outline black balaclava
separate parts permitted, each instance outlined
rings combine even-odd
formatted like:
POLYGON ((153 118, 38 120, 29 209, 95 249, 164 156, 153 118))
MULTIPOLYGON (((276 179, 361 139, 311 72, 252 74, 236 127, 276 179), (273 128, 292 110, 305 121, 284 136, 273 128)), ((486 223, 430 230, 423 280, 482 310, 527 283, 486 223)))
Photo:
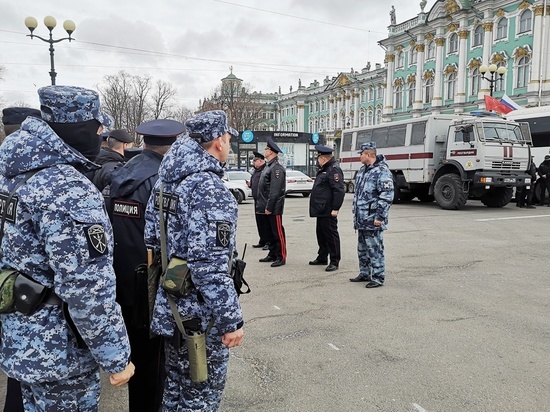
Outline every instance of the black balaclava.
POLYGON ((61 139, 71 147, 79 152, 89 160, 93 162, 98 154, 100 150, 102 139, 100 135, 98 135, 98 130, 101 125, 99 121, 94 119, 86 121, 71 123, 61 123, 47 122, 48 124, 61 139))

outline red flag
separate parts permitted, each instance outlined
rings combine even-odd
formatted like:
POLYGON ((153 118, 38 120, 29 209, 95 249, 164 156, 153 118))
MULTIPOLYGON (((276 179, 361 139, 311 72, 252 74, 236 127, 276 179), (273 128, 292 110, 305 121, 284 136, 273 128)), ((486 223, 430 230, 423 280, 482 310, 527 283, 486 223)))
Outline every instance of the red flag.
POLYGON ((493 97, 489 95, 485 95, 484 98, 485 103, 486 107, 487 110, 494 111, 498 113, 505 114, 506 114, 513 110, 508 106, 493 97))

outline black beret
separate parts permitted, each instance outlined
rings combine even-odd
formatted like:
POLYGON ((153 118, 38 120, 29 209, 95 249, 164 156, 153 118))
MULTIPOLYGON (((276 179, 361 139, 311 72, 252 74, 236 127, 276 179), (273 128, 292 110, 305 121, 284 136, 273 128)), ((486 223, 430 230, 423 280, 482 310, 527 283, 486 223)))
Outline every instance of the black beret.
POLYGON ((260 153, 257 151, 253 151, 254 157, 257 158, 261 159, 265 159, 264 155, 260 153))
POLYGON ((129 134, 126 130, 122 129, 116 129, 109 132, 108 137, 112 138, 124 143, 130 143, 134 142, 134 137, 129 134))
POLYGON ((10 107, 2 110, 2 121, 4 125, 19 125, 29 116, 41 118, 41 112, 37 109, 30 108, 24 107, 10 107))

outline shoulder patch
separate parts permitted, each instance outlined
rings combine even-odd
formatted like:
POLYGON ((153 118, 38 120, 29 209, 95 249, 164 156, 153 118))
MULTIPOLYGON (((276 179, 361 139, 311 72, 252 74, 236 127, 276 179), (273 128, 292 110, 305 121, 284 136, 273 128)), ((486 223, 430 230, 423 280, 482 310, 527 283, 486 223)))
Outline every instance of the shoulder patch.
MULTIPOLYGON (((171 214, 175 215, 177 211, 178 197, 168 193, 163 193, 163 210, 171 214)), ((154 206, 155 210, 159 210, 159 205, 160 191, 156 191, 154 196, 154 206)))
POLYGON ((225 222, 216 222, 216 246, 227 247, 229 246, 231 230, 231 227, 229 223, 225 222))
POLYGON ((113 215, 131 218, 135 218, 139 219, 142 215, 141 210, 141 204, 137 202, 133 202, 117 200, 114 200, 113 205, 113 215))
POLYGON ((277 169, 275 171, 275 178, 278 179, 281 177, 281 170, 277 169))
POLYGON ((84 233, 88 243, 88 248, 91 259, 92 258, 98 257, 106 254, 107 250, 107 241, 104 227, 100 224, 96 224, 91 226, 84 226, 84 233))
POLYGON ((6 221, 13 223, 15 223, 16 212, 17 210, 18 199, 16 195, 12 196, 12 197, 8 205, 7 202, 9 195, 4 193, 0 193, 0 216, 3 216, 4 213, 6 213, 6 221))
POLYGON ((340 179, 340 175, 338 173, 334 173, 333 178, 333 179, 335 182, 339 182, 340 179))
POLYGON ((384 190, 388 190, 392 188, 392 182, 388 181, 383 181, 382 184, 382 186, 384 190))

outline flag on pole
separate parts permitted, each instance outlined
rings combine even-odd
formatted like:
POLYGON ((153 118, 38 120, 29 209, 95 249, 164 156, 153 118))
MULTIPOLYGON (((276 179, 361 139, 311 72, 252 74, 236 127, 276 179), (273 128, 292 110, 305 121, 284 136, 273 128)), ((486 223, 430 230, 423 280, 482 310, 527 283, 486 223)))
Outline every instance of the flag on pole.
POLYGON ((485 95, 484 98, 485 103, 486 107, 486 110, 493 111, 498 112, 496 113, 506 114, 513 110, 508 106, 502 102, 489 95, 485 95))
POLYGON ((515 110, 521 109, 525 108, 519 105, 514 101, 506 94, 505 93, 501 99, 501 102, 507 106, 512 110, 515 110))

